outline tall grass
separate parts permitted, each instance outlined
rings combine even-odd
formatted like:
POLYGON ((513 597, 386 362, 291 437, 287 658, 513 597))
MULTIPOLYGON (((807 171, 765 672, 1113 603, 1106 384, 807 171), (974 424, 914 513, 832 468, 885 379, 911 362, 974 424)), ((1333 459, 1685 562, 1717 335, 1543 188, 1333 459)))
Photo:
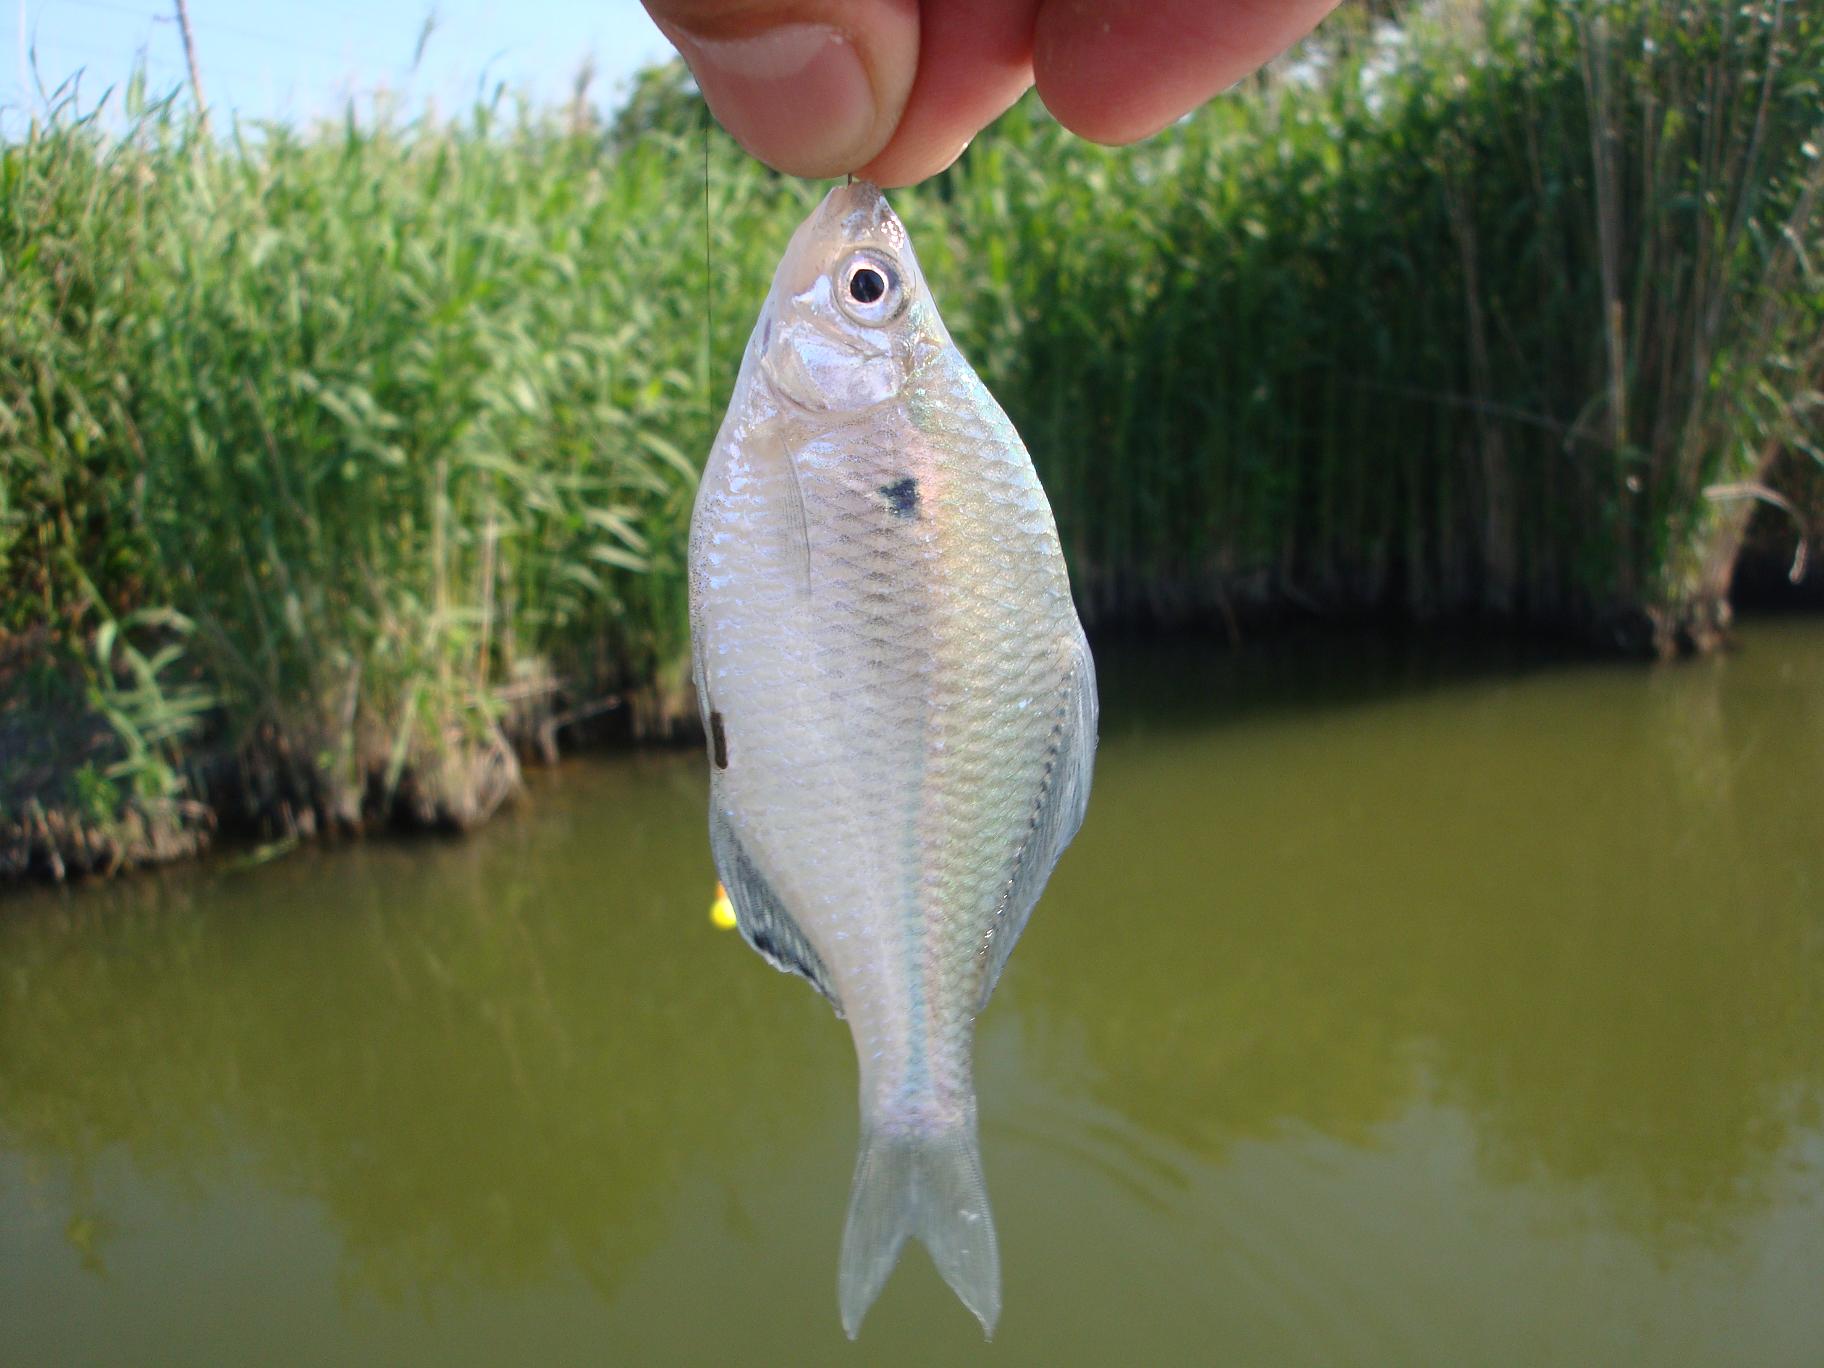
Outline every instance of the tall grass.
POLYGON ((1086 593, 1101 612, 1229 610, 1250 600, 1521 617, 1669 650, 1711 635, 1726 586, 1705 571, 1731 562, 1739 531, 1705 490, 1762 471, 1771 452, 1817 440, 1824 307, 1824 17, 1818 6, 1584 1, 1576 4, 1443 5, 1415 13, 1404 27, 1336 35, 1247 97, 1218 103, 1136 155, 1086 149, 1029 112, 953 177, 957 220, 995 226, 974 255, 970 339, 1043 466, 1086 593))
POLYGON ((5 504, 6 627, 47 624, 76 637, 139 602, 177 603, 194 627, 184 642, 250 758, 257 793, 341 823, 404 798, 421 817, 465 823, 487 812, 516 775, 501 724, 531 737, 554 709, 619 689, 659 714, 674 709, 683 649, 682 543, 698 462, 717 420, 703 382, 732 365, 733 331, 706 371, 705 247, 725 280, 763 274, 788 200, 805 198, 722 151, 704 219, 700 145, 655 135, 614 151, 523 110, 478 109, 464 124, 243 130, 225 147, 201 139, 194 121, 166 109, 149 112, 123 141, 64 120, 7 149, 0 377, 8 398, 0 448, 5 504))
MULTIPOLYGON (((1824 20, 1816 3, 1489 0, 1414 10, 1402 26, 1337 23, 1276 71, 1136 150, 1094 149, 1023 104, 932 186, 897 196, 952 329, 1019 424, 1042 470, 1091 616, 1241 619, 1276 607, 1479 614, 1549 623, 1663 650, 1714 639, 1747 506, 1780 453, 1817 456, 1824 374, 1824 20)), ((682 710, 682 547, 694 482, 775 255, 817 191, 764 173, 704 126, 695 97, 659 73, 608 130, 568 112, 487 106, 460 120, 245 128, 211 139, 178 107, 139 102, 124 136, 62 111, 0 150, 0 632, 52 648, 102 707, 157 740, 112 760, 169 797, 182 787, 171 720, 203 715, 240 763, 188 784, 338 824, 393 810, 463 824, 481 817, 515 781, 515 753, 616 695, 653 727, 682 710)))

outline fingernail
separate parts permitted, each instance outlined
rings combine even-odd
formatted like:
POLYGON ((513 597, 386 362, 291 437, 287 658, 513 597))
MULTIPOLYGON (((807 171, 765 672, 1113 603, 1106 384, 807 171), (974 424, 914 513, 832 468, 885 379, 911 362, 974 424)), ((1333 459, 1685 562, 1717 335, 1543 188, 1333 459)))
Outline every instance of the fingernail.
POLYGON ((808 177, 828 177, 851 170, 873 131, 876 109, 872 88, 852 43, 838 31, 823 25, 791 24, 745 39, 705 40, 677 31, 670 35, 685 57, 715 117, 749 152, 783 172, 808 177))

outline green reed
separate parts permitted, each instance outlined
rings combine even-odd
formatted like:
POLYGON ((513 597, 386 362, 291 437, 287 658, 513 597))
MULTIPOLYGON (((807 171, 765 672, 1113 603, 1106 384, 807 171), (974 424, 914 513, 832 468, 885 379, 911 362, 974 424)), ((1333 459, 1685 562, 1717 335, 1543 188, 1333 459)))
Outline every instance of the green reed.
POLYGON ((502 725, 520 741, 575 703, 671 681, 684 648, 681 535, 716 414, 703 378, 728 374, 741 341, 731 326, 706 369, 705 291, 759 278, 793 197, 717 142, 705 240, 701 141, 656 135, 612 151, 524 110, 481 109, 460 125, 242 129, 227 146, 201 141, 191 120, 165 109, 148 112, 123 141, 66 117, 8 148, 0 375, 8 414, 0 431, 7 629, 48 625, 71 639, 141 602, 181 605, 191 661, 218 691, 235 742, 282 769, 277 785, 333 821, 357 821, 376 779, 388 803, 402 785, 423 816, 462 822, 485 811, 514 776, 502 725))
POLYGON ((1741 529, 1706 492, 1721 482, 1757 479, 1780 449, 1816 448, 1824 308, 1824 16, 1815 5, 1588 3, 1443 5, 1380 35, 1344 24, 1244 97, 1222 101, 1134 153, 1087 149, 1028 111, 953 176, 959 231, 991 223, 995 238, 966 331, 1046 473, 1087 597, 1100 612, 1182 614, 1292 604, 1516 617, 1670 649, 1712 634, 1741 529))

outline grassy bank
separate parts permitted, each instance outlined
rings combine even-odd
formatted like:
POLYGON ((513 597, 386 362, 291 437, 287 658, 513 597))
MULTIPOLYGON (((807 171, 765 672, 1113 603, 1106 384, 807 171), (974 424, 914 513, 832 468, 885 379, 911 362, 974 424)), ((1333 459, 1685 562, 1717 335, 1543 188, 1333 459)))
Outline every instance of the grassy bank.
MULTIPOLYGON (((816 193, 749 164, 660 76, 613 127, 499 106, 455 122, 250 129, 210 141, 181 107, 143 108, 124 137, 63 111, 0 152, 0 867, 82 867, 146 858, 220 820, 289 832, 395 818, 466 825, 514 787, 519 756, 614 708, 635 732, 661 729, 683 705, 682 547, 694 480, 777 251, 816 193)), ((1286 609, 1512 618, 1662 652, 1717 639, 1736 550, 1769 471, 1817 457, 1824 369, 1824 18, 1817 4, 1504 3, 1447 6, 1390 29, 1347 17, 1272 74, 1136 150, 1082 145, 1022 105, 937 183, 897 197, 957 338, 1015 418, 1042 468, 1091 618, 1229 621, 1286 609)))

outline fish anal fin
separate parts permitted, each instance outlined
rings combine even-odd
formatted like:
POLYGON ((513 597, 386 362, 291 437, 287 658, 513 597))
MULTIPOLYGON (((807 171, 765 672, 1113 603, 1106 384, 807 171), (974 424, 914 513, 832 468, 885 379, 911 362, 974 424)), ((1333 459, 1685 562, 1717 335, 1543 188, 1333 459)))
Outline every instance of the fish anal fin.
POLYGON ((1044 784, 1036 797, 1031 826, 1015 856, 1006 887, 985 947, 988 962, 977 1010, 985 1007, 1058 859, 1080 827, 1087 806, 1096 749, 1099 708, 1093 659, 1079 626, 1066 668, 1066 676, 1057 700, 1057 721, 1044 784))
POLYGON ((816 950, 765 879, 735 833, 719 803, 712 803, 710 823, 712 851, 719 875, 734 909, 738 928, 749 945, 778 970, 802 976, 828 1000, 840 1018, 844 1012, 829 973, 816 950))

